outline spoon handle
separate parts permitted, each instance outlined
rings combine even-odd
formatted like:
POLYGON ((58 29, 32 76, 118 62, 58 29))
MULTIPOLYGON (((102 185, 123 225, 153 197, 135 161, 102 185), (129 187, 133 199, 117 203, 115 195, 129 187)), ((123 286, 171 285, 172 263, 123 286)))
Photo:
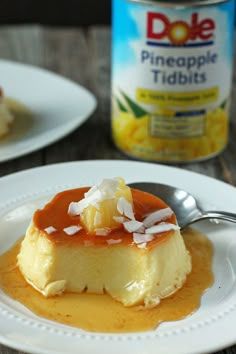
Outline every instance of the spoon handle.
POLYGON ((219 219, 236 223, 236 214, 234 213, 222 211, 204 211, 200 217, 197 219, 219 219))

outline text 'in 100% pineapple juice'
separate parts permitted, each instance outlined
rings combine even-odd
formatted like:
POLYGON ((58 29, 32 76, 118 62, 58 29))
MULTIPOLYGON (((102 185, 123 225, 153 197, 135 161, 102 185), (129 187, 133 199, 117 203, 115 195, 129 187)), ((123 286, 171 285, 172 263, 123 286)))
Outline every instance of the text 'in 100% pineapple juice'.
POLYGON ((211 0, 199 1, 153 1, 113 0, 112 47, 112 133, 115 144, 120 150, 133 157, 145 160, 168 162, 182 162, 203 160, 216 155, 223 150, 227 143, 228 137, 230 93, 231 89, 233 48, 234 6, 234 1, 211 0))

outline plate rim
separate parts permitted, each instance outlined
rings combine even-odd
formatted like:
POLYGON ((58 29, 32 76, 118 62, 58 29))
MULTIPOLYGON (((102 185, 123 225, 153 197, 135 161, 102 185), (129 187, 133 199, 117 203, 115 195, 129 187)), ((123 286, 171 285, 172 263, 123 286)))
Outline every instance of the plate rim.
MULTIPOLYGON (((10 60, 0 59, 0 70, 5 66, 14 67, 15 70, 30 70, 36 74, 44 75, 48 77, 53 80, 59 80, 63 83, 70 85, 80 90, 80 94, 85 95, 90 101, 90 106, 87 110, 86 114, 79 118, 73 117, 70 121, 70 126, 67 121, 63 126, 65 130, 60 129, 56 134, 52 134, 50 138, 50 134, 40 142, 36 142, 36 144, 28 144, 22 147, 16 151, 11 151, 2 156, 0 155, 0 163, 21 157, 46 147, 62 139, 71 133, 76 129, 80 127, 87 119, 89 119, 96 109, 97 107, 97 99, 94 93, 79 83, 65 76, 55 72, 43 67, 16 61, 10 60)), ((24 139, 20 139, 21 144, 24 145, 24 139)), ((38 139, 32 139, 31 142, 32 142, 38 139)), ((48 134, 45 131, 44 135, 48 134)), ((78 110, 78 117, 80 113, 78 110)), ((0 149, 1 151, 1 144, 0 149)))
MULTIPOLYGON (((213 183, 219 186, 221 185, 230 192, 232 191, 236 192, 236 188, 226 183, 200 173, 186 170, 176 167, 162 165, 151 163, 126 160, 86 160, 82 161, 75 161, 56 163, 54 164, 36 167, 20 171, 4 176, 0 178, 0 187, 7 183, 11 183, 20 178, 19 176, 28 178, 33 175, 37 174, 39 171, 47 173, 53 173, 54 170, 68 169, 70 167, 86 166, 97 165, 103 166, 108 164, 110 168, 115 165, 134 165, 137 167, 135 168, 149 166, 155 170, 162 169, 169 172, 179 173, 193 177, 206 179, 209 183, 213 183)), ((42 353, 49 354, 56 353, 55 351, 39 349, 41 351, 32 351, 32 347, 27 347, 22 344, 22 346, 17 345, 3 337, 0 332, 0 341, 3 344, 28 352, 37 354, 42 353)), ((230 346, 236 342, 236 335, 230 337, 230 332, 228 335, 228 339, 222 338, 214 345, 210 347, 210 351, 218 350, 222 349, 226 346, 230 346)), ((135 336, 142 339, 142 334, 126 334, 126 341, 121 339, 118 341, 120 346, 122 343, 124 348, 125 342, 129 341, 129 337, 133 337, 135 336)), ((198 353, 209 353, 209 347, 207 347, 197 351, 191 351, 191 354, 198 353)), ((156 353, 153 351, 144 351, 148 349, 142 348, 142 353, 156 353)), ((106 345, 110 343, 108 336, 104 336, 106 345)), ((95 341, 98 344, 100 338, 94 334, 95 341)), ((158 180, 152 177, 150 181, 158 180)), ((190 354, 189 350, 182 352, 190 354)), ((0 214, 1 212, 1 208, 3 204, 0 204, 0 214)), ((1 327, 1 318, 0 320, 0 329, 1 327)), ((138 341, 139 345, 142 342, 138 341)), ((138 354, 139 351, 135 350, 138 354)), ((83 354, 88 352, 84 351, 83 354)), ((137 178, 133 179, 137 181, 137 178)), ((156 341, 156 338, 152 339, 156 341)), ((168 350, 166 353, 170 353, 168 350)), ((215 327, 214 323, 213 327, 215 327)), ((180 336, 184 334, 180 334, 180 336)))

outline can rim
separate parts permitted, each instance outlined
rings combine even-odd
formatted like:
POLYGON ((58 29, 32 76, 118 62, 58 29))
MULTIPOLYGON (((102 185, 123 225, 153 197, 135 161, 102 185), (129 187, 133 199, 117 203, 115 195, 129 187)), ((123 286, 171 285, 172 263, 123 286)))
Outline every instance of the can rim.
POLYGON ((232 1, 230 0, 128 0, 128 1, 142 4, 153 5, 159 5, 163 7, 182 7, 187 8, 185 7, 202 6, 206 6, 213 5, 219 3, 223 3, 232 1))

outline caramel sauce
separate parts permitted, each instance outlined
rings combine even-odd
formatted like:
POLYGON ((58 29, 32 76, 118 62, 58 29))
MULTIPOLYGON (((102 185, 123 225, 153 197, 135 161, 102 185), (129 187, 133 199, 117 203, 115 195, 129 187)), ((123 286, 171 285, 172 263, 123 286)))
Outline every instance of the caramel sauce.
MULTIPOLYGON (((113 230, 110 234, 105 237, 98 236, 89 234, 83 229, 72 237, 66 234, 63 229, 71 225, 80 224, 80 216, 72 216, 68 214, 68 207, 71 202, 76 202, 84 198, 84 195, 91 187, 85 187, 69 190, 67 190, 57 194, 44 208, 35 212, 33 218, 33 223, 36 229, 41 231, 50 226, 56 227, 57 231, 50 234, 45 233, 45 235, 51 242, 58 243, 74 244, 83 243, 89 240, 90 241, 95 244, 106 244, 108 239, 121 239, 123 244, 133 244, 133 238, 132 233, 125 231, 123 227, 113 230)), ((160 209, 168 207, 162 200, 155 196, 139 190, 132 189, 133 207, 136 220, 142 221, 146 215, 160 209)), ((151 248, 157 244, 166 240, 173 234, 173 230, 168 232, 159 233, 158 236, 148 243, 147 248, 151 248)), ((174 214, 166 221, 176 224, 176 220, 174 214)))
POLYGON ((25 105, 18 101, 7 97, 8 98, 4 98, 4 102, 14 118, 14 120, 10 126, 10 129, 8 133, 0 139, 0 146, 6 144, 10 143, 8 142, 13 142, 19 139, 28 132, 31 128, 33 124, 33 119, 32 114, 28 108, 25 105))
POLYGON ((200 306, 202 293, 212 285, 214 279, 212 271, 213 245, 206 237, 193 229, 188 229, 183 234, 187 249, 190 251, 192 258, 192 271, 189 275, 185 284, 178 292, 168 298, 162 300, 156 308, 144 310, 137 306, 128 308, 117 302, 108 295, 81 294, 69 293, 50 298, 46 298, 27 283, 21 274, 16 264, 16 257, 19 251, 21 240, 16 243, 11 249, 0 257, 0 287, 7 295, 16 300, 41 317, 68 325, 95 332, 118 333, 122 333, 153 330, 162 322, 180 320, 192 314, 200 306))

